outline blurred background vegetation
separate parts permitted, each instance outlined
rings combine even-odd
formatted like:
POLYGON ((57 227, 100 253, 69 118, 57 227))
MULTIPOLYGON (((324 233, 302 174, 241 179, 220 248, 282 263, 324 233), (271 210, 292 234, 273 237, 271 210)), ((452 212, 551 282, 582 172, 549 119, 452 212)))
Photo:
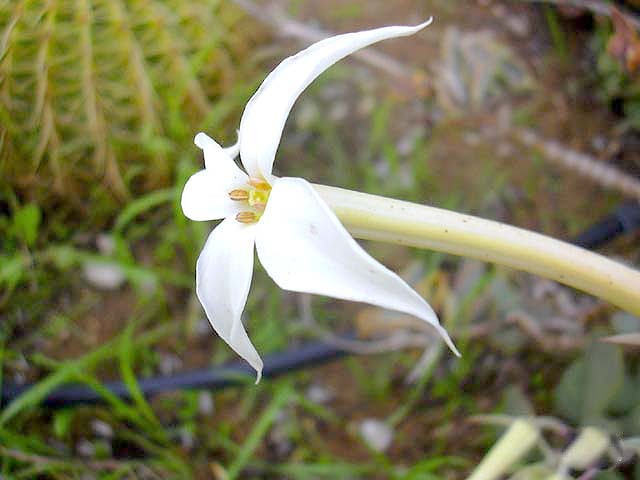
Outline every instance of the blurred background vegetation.
MULTIPOLYGON (((543 418, 540 443, 508 473, 519 479, 547 478, 557 469, 560 453, 586 425, 625 441, 640 436, 640 369, 634 351, 593 341, 597 337, 640 330, 640 320, 564 287, 509 270, 446 255, 377 244, 365 245, 374 256, 409 280, 434 307, 464 353, 460 361, 449 356, 412 320, 361 305, 283 292, 257 266, 245 320, 259 350, 266 354, 318 339, 337 342, 337 332, 355 332, 356 339, 343 346, 359 355, 258 384, 217 391, 174 391, 144 398, 138 380, 222 363, 235 358, 212 331, 194 295, 194 264, 211 225, 185 220, 178 205, 183 184, 203 163, 191 139, 201 129, 225 145, 233 144, 243 106, 270 68, 321 35, 395 23, 411 24, 433 15, 437 21, 418 36, 377 45, 378 62, 352 59, 336 65, 313 84, 296 105, 280 147, 275 169, 318 182, 460 210, 569 239, 635 193, 640 172, 640 48, 637 4, 622 1, 615 13, 607 2, 553 2, 410 0, 382 1, 296 0, 253 3, 222 0, 0 0, 0 385, 35 385, 0 411, 0 478, 386 478, 401 479, 466 478, 512 418, 543 418), (52 409, 41 404, 50 391, 70 381, 88 385, 102 397, 102 404, 52 409), (120 400, 103 387, 106 380, 124 381, 132 400, 120 400), (614 181, 601 178, 597 165, 612 168, 614 181), (593 5, 605 8, 607 14, 594 14, 593 5)), ((640 479, 639 462, 630 455, 619 463, 603 452, 591 464, 570 474, 640 479)), ((639 265, 638 235, 618 239, 603 251, 639 265)))

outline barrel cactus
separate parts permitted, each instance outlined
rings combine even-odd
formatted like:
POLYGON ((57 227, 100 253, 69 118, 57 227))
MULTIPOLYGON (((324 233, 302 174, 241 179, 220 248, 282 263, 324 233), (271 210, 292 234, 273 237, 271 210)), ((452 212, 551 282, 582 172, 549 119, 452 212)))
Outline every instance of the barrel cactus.
POLYGON ((238 85, 247 84, 247 54, 257 39, 256 29, 231 2, 219 0, 2 0, 0 4, 0 178, 15 190, 40 202, 52 193, 66 200, 83 199, 95 187, 113 198, 126 198, 132 191, 166 184, 171 177, 177 151, 189 141, 197 128, 221 128, 212 124, 212 105, 238 85))

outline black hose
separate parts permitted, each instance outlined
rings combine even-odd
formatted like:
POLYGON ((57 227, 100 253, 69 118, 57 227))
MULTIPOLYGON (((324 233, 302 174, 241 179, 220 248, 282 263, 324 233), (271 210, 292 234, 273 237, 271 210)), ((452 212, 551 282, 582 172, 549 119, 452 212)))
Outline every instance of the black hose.
POLYGON ((625 233, 632 233, 640 228, 640 202, 636 201, 631 201, 621 205, 612 213, 605 217, 578 236, 573 243, 584 248, 595 249, 607 243, 617 237, 625 233))
MULTIPOLYGON (((234 385, 246 384, 253 380, 255 373, 245 362, 237 361, 222 366, 190 371, 169 376, 148 378, 139 380, 139 387, 146 397, 162 392, 183 389, 219 389, 234 385)), ((335 346, 320 341, 307 343, 297 348, 273 354, 265 357, 263 375, 268 378, 273 377, 303 368, 322 364, 342 356, 348 353, 335 346)), ((573 243, 584 248, 595 249, 623 234, 640 231, 640 202, 635 201, 623 204, 612 213, 599 221, 576 238, 573 243)), ((78 404, 95 403, 104 401, 100 395, 87 386, 70 384, 59 388, 51 392, 41 404, 50 407, 60 407, 78 404)), ((34 385, 18 385, 4 383, 0 400, 0 406, 5 405, 29 389, 34 385)), ((120 398, 129 399, 130 393, 126 385, 119 381, 104 383, 105 387, 120 398)))
MULTIPOLYGON (((244 361, 235 361, 221 366, 194 370, 169 376, 155 377, 138 380, 139 388, 145 396, 150 396, 163 392, 184 389, 219 389, 234 385, 248 384, 255 380, 255 371, 244 361)), ((268 355, 264 359, 263 376, 267 378, 274 377, 307 367, 326 363, 344 355, 346 351, 324 342, 317 341, 308 343, 296 348, 268 355)), ((69 384, 54 390, 40 404, 49 407, 64 407, 79 404, 92 404, 104 401, 103 397, 92 389, 84 385, 69 384)), ((32 385, 22 385, 4 384, 0 401, 0 406, 3 406, 30 389, 32 385)), ((122 381, 104 382, 105 388, 118 397, 129 400, 132 394, 122 381)))

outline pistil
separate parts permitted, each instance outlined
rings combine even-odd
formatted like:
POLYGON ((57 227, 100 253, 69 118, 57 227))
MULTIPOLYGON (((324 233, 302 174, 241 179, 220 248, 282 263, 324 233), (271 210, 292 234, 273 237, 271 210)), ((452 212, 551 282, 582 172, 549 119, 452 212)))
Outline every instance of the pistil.
POLYGON ((228 195, 231 200, 236 201, 246 202, 247 207, 251 207, 252 210, 243 211, 237 214, 235 218, 239 223, 254 223, 258 221, 266 206, 271 190, 271 186, 263 180, 254 178, 249 178, 247 182, 249 188, 240 188, 231 190, 228 195))
POLYGON ((264 209, 266 205, 270 192, 270 190, 267 191, 263 190, 256 190, 258 189, 249 191, 248 200, 249 205, 257 208, 264 209))

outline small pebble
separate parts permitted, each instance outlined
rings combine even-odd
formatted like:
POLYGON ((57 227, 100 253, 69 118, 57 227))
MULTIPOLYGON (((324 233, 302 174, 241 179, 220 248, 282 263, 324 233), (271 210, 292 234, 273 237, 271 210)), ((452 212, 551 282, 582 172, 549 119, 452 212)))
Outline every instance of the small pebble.
POLYGON ((349 107, 345 101, 339 101, 332 104, 329 110, 329 114, 328 115, 331 120, 337 122, 344 120, 347 116, 349 112, 349 107))
POLYGON ((123 270, 117 264, 98 262, 86 262, 83 266, 83 274, 87 281, 94 287, 103 290, 116 290, 122 286, 125 280, 125 276, 123 270))
POLYGON ((372 449, 378 452, 384 452, 390 447, 393 440, 393 430, 385 423, 376 419, 364 419, 359 426, 359 433, 367 445, 372 449))
POLYGON ((386 157, 380 157, 373 165, 377 175, 381 178, 387 178, 390 174, 390 168, 388 160, 386 157))
POLYGON ((107 423, 101 420, 96 419, 91 422, 91 427, 95 434, 100 437, 109 439, 113 438, 113 430, 111 426, 107 423))
POLYGON ((20 372, 14 372, 12 376, 14 383, 18 385, 22 385, 26 383, 26 376, 24 373, 20 372))
POLYGON ((525 37, 529 35, 531 30, 529 22, 526 17, 518 16, 507 16, 505 20, 505 24, 510 31, 516 35, 521 37, 525 37))
POLYGON ((188 428, 184 428, 180 430, 179 436, 180 438, 180 443, 183 448, 187 450, 193 449, 195 442, 194 435, 188 428))
POLYGON ((76 450, 79 455, 86 458, 95 457, 95 448, 92 443, 85 439, 81 439, 76 445, 76 450))
POLYGON ((211 415, 214 411, 215 406, 214 405, 214 400, 211 392, 204 391, 199 393, 198 400, 198 411, 201 415, 206 416, 211 415))
POLYGON ((100 253, 107 255, 112 255, 115 250, 115 243, 112 236, 103 233, 98 235, 96 239, 96 245, 100 253))
POLYGON ((159 365, 159 369, 162 375, 167 376, 172 374, 180 370, 183 364, 182 360, 177 356, 173 354, 166 354, 161 354, 159 365))
POLYGON ((281 459, 288 457, 294 448, 290 438, 289 429, 291 418, 290 412, 285 409, 278 412, 274 424, 269 433, 268 441, 270 447, 274 452, 276 458, 281 459))
POLYGON ((606 139, 602 136, 601 135, 597 135, 592 138, 591 142, 594 149, 600 152, 605 150, 607 145, 606 139))
POLYGON ((334 396, 332 392, 328 389, 318 384, 313 384, 308 387, 306 393, 306 397, 312 402, 319 404, 324 404, 332 400, 334 396))

